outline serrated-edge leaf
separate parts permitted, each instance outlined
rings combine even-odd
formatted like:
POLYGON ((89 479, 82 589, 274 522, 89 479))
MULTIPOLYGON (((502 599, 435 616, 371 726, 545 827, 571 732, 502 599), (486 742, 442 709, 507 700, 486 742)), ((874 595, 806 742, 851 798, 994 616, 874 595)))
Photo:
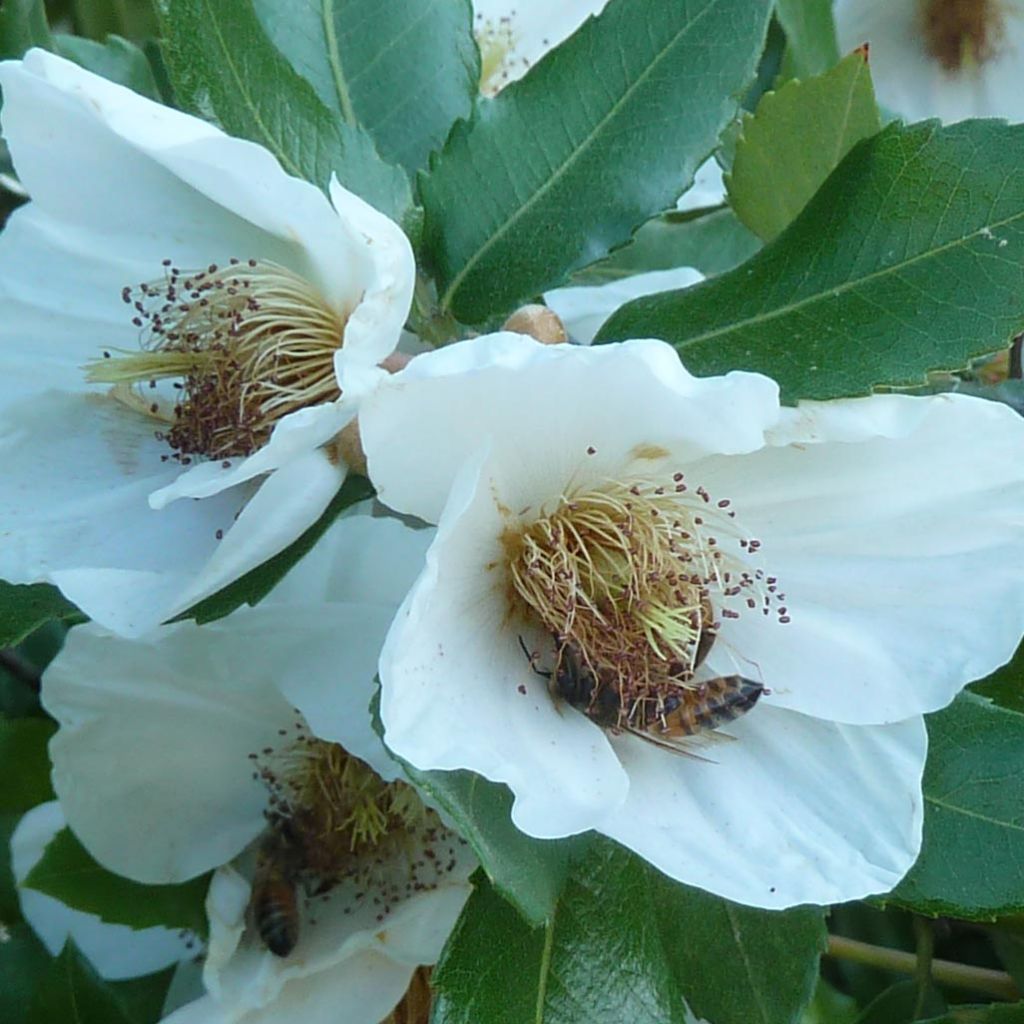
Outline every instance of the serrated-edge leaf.
POLYGON ((995 121, 967 121, 945 127, 933 121, 905 128, 897 123, 855 146, 796 220, 777 238, 736 270, 686 290, 638 299, 621 308, 602 326, 597 341, 657 336, 673 344, 691 371, 705 376, 740 369, 763 372, 780 382, 784 402, 861 395, 881 386, 906 387, 924 384, 930 371, 962 369, 975 357, 1001 349, 1024 328, 1024 127, 995 121))
POLYGON ((78 950, 69 937, 62 951, 50 964, 49 970, 41 976, 24 1024, 132 1024, 109 984, 103 980, 78 950))
POLYGON ((394 220, 401 223, 412 206, 411 188, 406 173, 381 158, 368 134, 335 118, 308 84, 271 44, 254 13, 251 0, 159 0, 168 69, 177 98, 197 115, 217 121, 228 132, 266 146, 287 172, 326 189, 332 177, 394 220))
POLYGON ((744 117, 730 172, 724 176, 731 206, 739 219, 766 242, 779 234, 797 215, 856 143, 879 132, 881 123, 865 56, 853 53, 824 75, 802 81, 791 81, 762 97, 754 114, 744 117))
POLYGON ((472 34, 472 7, 468 0, 296 0, 285 5, 275 0, 254 0, 254 10, 270 39, 297 72, 309 82, 325 105, 351 126, 360 126, 372 137, 382 157, 413 171, 426 165, 429 154, 443 144, 454 122, 470 115, 480 79, 479 56, 472 34))
POLYGON ((627 1021, 631 1024, 680 1024, 693 1019, 685 1007, 720 1024, 794 1024, 814 993, 819 955, 824 946, 823 910, 805 907, 782 913, 745 909, 667 879, 634 855, 606 840, 596 840, 568 882, 555 914, 543 928, 529 929, 484 881, 474 891, 431 979, 437 990, 432 1024, 586 1024, 627 1021))
POLYGON ((566 275, 627 240, 640 223, 671 205, 714 146, 719 132, 736 110, 738 93, 752 77, 767 23, 768 6, 756 0, 701 0, 699 6, 662 4, 661 0, 615 1, 491 101, 481 101, 471 122, 457 125, 444 150, 420 182, 426 217, 425 244, 438 275, 442 306, 468 322, 479 322, 563 281, 566 275), (720 32, 732 32, 727 57, 708 45, 708 37, 720 32))

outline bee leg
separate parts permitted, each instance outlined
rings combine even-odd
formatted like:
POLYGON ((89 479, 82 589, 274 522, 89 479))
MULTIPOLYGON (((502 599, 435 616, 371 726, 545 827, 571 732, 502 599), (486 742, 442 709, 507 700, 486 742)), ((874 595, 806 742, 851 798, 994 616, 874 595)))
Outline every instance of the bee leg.
POLYGON ((518 638, 520 646, 527 658, 529 664, 534 673, 550 681, 553 673, 544 671, 536 667, 536 660, 537 656, 536 652, 530 652, 527 648, 521 634, 518 638))

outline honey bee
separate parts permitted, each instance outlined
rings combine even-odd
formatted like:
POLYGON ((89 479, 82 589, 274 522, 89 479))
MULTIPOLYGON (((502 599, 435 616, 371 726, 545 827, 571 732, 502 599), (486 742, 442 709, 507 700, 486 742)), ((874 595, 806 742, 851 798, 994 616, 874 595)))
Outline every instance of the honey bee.
POLYGON ((260 846, 249 905, 254 925, 263 943, 270 952, 281 958, 289 956, 298 942, 300 931, 299 878, 297 855, 286 834, 272 829, 260 846))
MULTIPOLYGON (((627 731, 643 739, 679 753, 688 752, 674 744, 680 741, 713 732, 750 711, 765 692, 763 684, 738 675, 720 676, 695 685, 666 683, 661 693, 629 708, 623 707, 621 695, 607 672, 592 667, 587 663, 577 645, 571 640, 559 640, 555 668, 550 673, 533 669, 548 678, 552 694, 585 714, 602 728, 627 731)), ((703 662, 714 641, 714 634, 709 631, 700 634, 694 659, 694 668, 703 662)))

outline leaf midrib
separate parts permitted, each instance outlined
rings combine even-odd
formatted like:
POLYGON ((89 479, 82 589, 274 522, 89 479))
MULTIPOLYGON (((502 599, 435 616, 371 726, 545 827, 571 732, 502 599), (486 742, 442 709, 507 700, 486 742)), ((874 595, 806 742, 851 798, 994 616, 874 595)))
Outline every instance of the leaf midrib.
POLYGON ((682 350, 696 344, 741 330, 749 326, 760 325, 825 300, 830 297, 834 298, 879 278, 895 273, 961 245, 977 237, 984 237, 985 233, 1011 224, 1024 218, 1024 211, 1002 220, 984 225, 968 234, 867 275, 840 284, 827 287, 806 298, 778 307, 773 310, 730 323, 716 329, 673 343, 676 350, 682 350))
POLYGON ((453 279, 442 295, 440 305, 445 310, 450 308, 452 298, 472 269, 483 259, 484 255, 508 233, 562 178, 591 147, 606 124, 614 118, 671 50, 711 11, 723 0, 712 0, 695 17, 679 30, 595 125, 579 146, 570 151, 569 155, 555 170, 470 257, 453 279))
POLYGON ((239 94, 245 106, 249 111, 257 127, 267 141, 268 146, 288 172, 296 177, 303 177, 300 170, 279 145, 277 138, 264 123, 258 108, 238 71, 227 46, 219 24, 211 6, 211 0, 203 0, 203 5, 207 12, 209 22, 212 26, 218 45, 224 57, 225 63, 235 81, 239 94))

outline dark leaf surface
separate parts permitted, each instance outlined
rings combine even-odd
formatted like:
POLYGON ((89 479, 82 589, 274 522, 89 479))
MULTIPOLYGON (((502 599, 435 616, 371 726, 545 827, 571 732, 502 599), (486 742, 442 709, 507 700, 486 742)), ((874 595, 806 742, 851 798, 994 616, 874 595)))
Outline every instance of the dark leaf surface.
POLYGON ((601 340, 657 336, 672 343, 689 369, 703 376, 740 368, 764 372, 779 381, 786 401, 865 394, 879 385, 912 386, 924 383, 930 370, 964 368, 973 357, 1005 347, 1024 325, 1024 127, 989 121, 966 121, 946 128, 932 121, 906 128, 895 124, 855 147, 791 226, 740 268, 686 291, 639 299, 622 308, 601 330, 601 340))
POLYGON ((351 127, 359 126, 373 138, 382 157, 411 171, 425 166, 430 153, 442 146, 454 121, 469 116, 480 78, 479 58, 472 34, 472 9, 468 0, 290 0, 254 0, 255 11, 271 40, 298 73, 311 84, 322 102, 351 127))
POLYGON ((0 581, 0 648, 13 646, 19 643, 39 627, 53 619, 71 620, 83 618, 78 609, 64 598, 56 588, 48 584, 15 585, 0 581))
POLYGON ((382 160, 368 134, 339 120, 269 41, 248 0, 161 0, 162 24, 166 40, 165 57, 178 100, 191 111, 219 123, 229 133, 265 145, 288 173, 326 188, 333 172, 342 184, 397 221, 401 221, 411 207, 411 192, 404 172, 382 160))
POLYGON ((574 868, 551 922, 533 930, 484 882, 477 887, 432 978, 437 990, 433 1024, 623 1024, 681 1024, 686 1020, 683 998, 696 1014, 720 1024, 786 1024, 795 1021, 812 996, 824 934, 821 910, 804 909, 778 914, 742 908, 667 880, 633 855, 604 840, 594 842, 587 857, 574 868))
POLYGON ((490 102, 481 102, 471 123, 458 126, 421 188, 426 216, 425 245, 438 276, 442 305, 467 322, 480 323, 561 282, 572 271, 598 259, 627 240, 641 223, 674 204, 736 110, 738 95, 753 76, 764 37, 769 7, 763 0, 704 0, 666 5, 662 0, 613 0, 604 11, 490 102))
POLYGON ((973 694, 962 694, 949 708, 928 717, 930 749, 924 778, 925 826, 921 855, 912 870, 887 899, 923 914, 983 920, 1024 911, 1024 787, 1024 715, 998 707, 973 694))

